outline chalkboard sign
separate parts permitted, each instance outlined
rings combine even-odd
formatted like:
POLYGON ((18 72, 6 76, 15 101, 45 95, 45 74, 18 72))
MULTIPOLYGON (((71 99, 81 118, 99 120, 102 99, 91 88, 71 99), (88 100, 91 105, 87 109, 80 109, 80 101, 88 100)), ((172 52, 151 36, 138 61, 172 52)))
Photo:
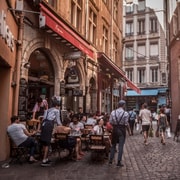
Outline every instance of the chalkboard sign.
POLYGON ((61 96, 65 95, 65 83, 66 82, 62 81, 60 83, 60 94, 61 96))
POLYGON ((61 119, 62 123, 67 116, 67 110, 61 110, 61 119))
POLYGON ((18 115, 22 121, 26 120, 27 110, 27 81, 23 78, 21 78, 20 81, 19 91, 19 95, 18 110, 18 115))

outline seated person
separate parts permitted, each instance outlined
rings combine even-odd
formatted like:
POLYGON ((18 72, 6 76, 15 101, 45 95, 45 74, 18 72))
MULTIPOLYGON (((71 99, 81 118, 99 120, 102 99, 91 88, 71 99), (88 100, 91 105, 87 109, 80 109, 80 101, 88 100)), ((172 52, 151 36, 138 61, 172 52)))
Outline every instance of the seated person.
MULTIPOLYGON (((59 142, 62 147, 67 149, 71 152, 69 152, 69 156, 73 155, 72 154, 73 149, 76 145, 77 147, 76 138, 74 137, 69 136, 67 142, 59 142)), ((71 130, 71 128, 69 126, 70 120, 69 118, 65 118, 62 124, 62 126, 57 126, 54 131, 54 133, 60 133, 69 134, 71 130)))
MULTIPOLYGON (((80 134, 82 133, 84 129, 84 125, 80 122, 77 120, 79 119, 77 115, 75 114, 74 116, 73 114, 72 121, 69 126, 70 127, 72 132, 76 134, 80 134)), ((84 154, 82 151, 81 146, 82 148, 81 144, 81 140, 80 137, 77 137, 76 139, 77 143, 76 150, 76 159, 79 160, 83 158, 81 156, 85 155, 84 154)))
POLYGON ((86 124, 89 125, 93 125, 93 127, 96 123, 95 115, 96 117, 95 113, 93 114, 94 113, 90 113, 87 119, 86 124))
MULTIPOLYGON (((104 135, 105 131, 104 126, 104 120, 102 116, 101 119, 100 117, 97 121, 97 123, 94 127, 93 130, 93 134, 102 135, 104 135)), ((111 144, 110 137, 108 136, 104 136, 104 143, 106 147, 106 156, 108 156, 110 149, 111 144)))
POLYGON ((80 120, 80 121, 84 126, 86 123, 87 119, 86 115, 83 115, 80 120))
POLYGON ((37 161, 34 157, 34 153, 36 145, 35 140, 33 137, 30 137, 36 133, 36 131, 29 133, 25 126, 25 125, 20 123, 20 120, 18 116, 12 116, 11 119, 11 125, 8 126, 7 130, 8 134, 15 144, 16 146, 21 147, 26 147, 30 148, 30 155, 29 162, 32 163, 37 161))

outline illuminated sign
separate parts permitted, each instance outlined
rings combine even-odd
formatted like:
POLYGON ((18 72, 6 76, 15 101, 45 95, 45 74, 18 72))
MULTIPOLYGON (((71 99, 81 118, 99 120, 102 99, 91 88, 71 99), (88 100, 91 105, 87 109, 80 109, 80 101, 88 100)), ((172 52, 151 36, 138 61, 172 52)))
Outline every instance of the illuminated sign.
POLYGON ((9 26, 6 24, 6 15, 3 10, 0 12, 0 36, 2 36, 2 37, 5 41, 7 45, 11 50, 12 51, 14 51, 14 37, 11 31, 10 30, 9 26))

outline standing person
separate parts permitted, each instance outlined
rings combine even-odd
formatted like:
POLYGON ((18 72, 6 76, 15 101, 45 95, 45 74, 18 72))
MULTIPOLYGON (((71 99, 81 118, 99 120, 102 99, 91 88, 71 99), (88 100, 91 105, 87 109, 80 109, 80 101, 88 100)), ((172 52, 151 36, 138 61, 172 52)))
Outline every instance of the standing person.
POLYGON ((152 118, 151 111, 147 108, 147 104, 145 103, 144 102, 143 107, 140 111, 139 116, 140 120, 141 118, 142 124, 142 130, 144 137, 144 144, 147 145, 148 145, 147 141, 148 137, 148 133, 150 128, 150 126, 152 122, 152 118))
POLYGON ((169 105, 167 105, 166 107, 165 105, 165 109, 164 113, 166 114, 168 123, 170 128, 171 126, 171 109, 169 105))
POLYGON ((128 112, 129 114, 129 123, 131 131, 132 136, 133 134, 135 122, 136 117, 137 119, 137 115, 133 108, 128 112))
POLYGON ((36 131, 29 133, 25 126, 25 125, 20 123, 20 120, 18 116, 12 116, 11 119, 11 125, 8 126, 7 130, 8 134, 15 144, 16 146, 21 147, 26 147, 30 148, 30 155, 29 162, 32 163, 37 161, 34 157, 34 153, 36 145, 35 139, 32 137, 30 137, 36 133, 36 131))
POLYGON ((40 140, 43 146, 43 153, 44 151, 43 159, 41 165, 42 166, 49 166, 51 165, 49 160, 48 159, 48 152, 51 141, 52 134, 54 126, 55 120, 57 124, 58 125, 62 125, 60 118, 60 106, 61 102, 60 97, 58 97, 54 96, 53 98, 52 96, 52 108, 49 109, 45 111, 44 115, 44 119, 42 123, 41 134, 40 140))
POLYGON ((168 127, 169 123, 168 125, 167 117, 165 113, 165 109, 163 107, 162 109, 161 107, 159 116, 158 120, 158 124, 160 133, 161 141, 162 144, 165 145, 165 135, 166 127, 168 127))
POLYGON ((41 99, 43 98, 39 97, 36 102, 34 106, 33 111, 32 119, 38 119, 39 116, 43 116, 44 115, 44 111, 48 109, 48 104, 46 99, 41 99))
POLYGON ((117 166, 121 167, 123 166, 122 162, 123 148, 125 143, 126 133, 126 127, 130 136, 131 134, 130 129, 128 121, 129 115, 127 114, 129 113, 124 110, 126 102, 124 100, 120 100, 118 104, 118 108, 117 109, 112 111, 110 115, 110 122, 113 127, 112 136, 112 146, 110 151, 110 155, 109 164, 112 164, 112 160, 113 161, 116 149, 116 144, 119 143, 119 145, 118 149, 119 149, 118 153, 118 157, 117 166))

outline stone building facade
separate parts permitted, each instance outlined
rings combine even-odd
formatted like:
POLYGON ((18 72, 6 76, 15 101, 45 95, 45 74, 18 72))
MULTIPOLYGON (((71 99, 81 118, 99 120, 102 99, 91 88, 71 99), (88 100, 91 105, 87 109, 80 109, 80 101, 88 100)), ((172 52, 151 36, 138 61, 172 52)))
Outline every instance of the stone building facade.
POLYGON ((171 97, 172 117, 172 130, 174 131, 175 129, 178 117, 180 114, 179 108, 180 106, 180 29, 179 25, 180 17, 180 2, 177 2, 176 6, 177 5, 175 10, 171 19, 170 26, 170 76, 170 93, 171 97))
POLYGON ((125 76, 124 72, 120 69, 122 57, 122 1, 116 0, 111 1, 107 0, 68 0, 64 1, 60 0, 55 1, 51 0, 5 0, 0 6, 1 14, 6 13, 6 19, 1 15, 1 20, 9 26, 9 31, 13 37, 13 41, 8 44, 6 38, 0 38, 1 53, 0 66, 1 81, 3 85, 0 90, 1 106, 0 110, 2 117, 0 121, 0 126, 2 135, 0 142, 1 149, 0 150, 0 161, 5 159, 9 156, 8 145, 8 141, 6 131, 7 125, 10 124, 10 118, 13 114, 17 114, 23 122, 32 117, 32 109, 38 97, 46 98, 50 106, 50 100, 53 95, 60 95, 62 98, 62 112, 66 112, 68 108, 76 112, 81 105, 86 113, 95 112, 109 112, 116 107, 118 100, 124 97, 124 84, 128 84, 129 87, 137 90, 139 89, 125 76))
POLYGON ((126 73, 126 76, 139 87, 140 87, 141 91, 139 94, 130 89, 127 90, 126 96, 128 104, 128 109, 135 108, 139 110, 141 108, 141 104, 145 102, 148 103, 149 107, 152 111, 156 111, 159 105, 168 104, 167 98, 169 69, 168 62, 168 36, 166 16, 167 16, 166 5, 165 1, 161 0, 160 7, 150 7, 147 5, 149 0, 139 0, 137 4, 125 5, 124 8, 124 37, 123 41, 124 45, 123 50, 123 69, 126 73))

